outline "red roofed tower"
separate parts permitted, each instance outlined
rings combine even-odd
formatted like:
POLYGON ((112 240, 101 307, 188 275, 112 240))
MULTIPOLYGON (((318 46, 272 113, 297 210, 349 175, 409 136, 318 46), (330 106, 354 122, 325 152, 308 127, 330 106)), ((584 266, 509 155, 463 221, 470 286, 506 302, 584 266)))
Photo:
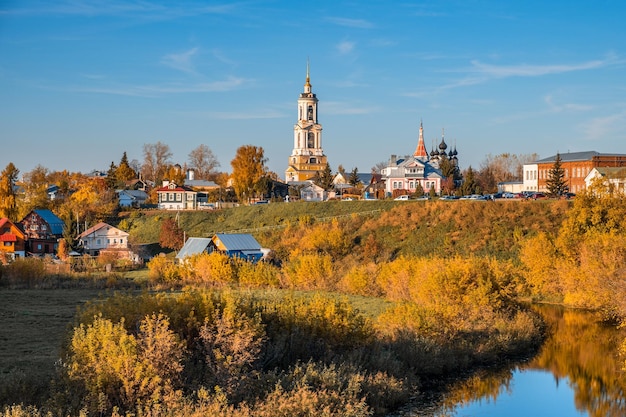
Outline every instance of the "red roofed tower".
POLYGON ((423 135, 423 128, 422 121, 420 121, 419 136, 418 144, 413 156, 424 160, 428 160, 428 154, 425 147, 423 135))

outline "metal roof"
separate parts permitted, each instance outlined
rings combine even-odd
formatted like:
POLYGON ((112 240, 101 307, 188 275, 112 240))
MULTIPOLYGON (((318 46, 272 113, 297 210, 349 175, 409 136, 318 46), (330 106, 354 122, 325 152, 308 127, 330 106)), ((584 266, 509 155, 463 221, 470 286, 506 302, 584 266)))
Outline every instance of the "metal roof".
POLYGON ((49 225, 51 233, 55 235, 62 235, 64 230, 65 226, 64 222, 51 211, 47 209, 35 209, 34 212, 38 215, 49 225))
MULTIPOLYGON (((562 162, 585 161, 591 161, 594 157, 599 156, 607 157, 616 156, 626 157, 626 154, 601 153, 594 151, 586 151, 582 152, 575 152, 559 153, 562 162)), ((556 153, 555 155, 533 162, 536 163, 548 163, 555 162, 556 158, 556 153)))
POLYGON ((191 237, 187 239, 184 245, 181 249, 176 256, 177 259, 183 259, 186 257, 198 254, 204 252, 210 243, 211 243, 212 239, 208 238, 191 237))
POLYGON ((219 239, 228 251, 235 250, 251 250, 260 251, 261 246, 252 235, 248 234, 227 234, 221 233, 214 236, 219 239))
POLYGON ((141 190, 121 190, 120 189, 119 194, 125 194, 134 199, 139 199, 144 200, 148 198, 148 194, 145 191, 141 190))

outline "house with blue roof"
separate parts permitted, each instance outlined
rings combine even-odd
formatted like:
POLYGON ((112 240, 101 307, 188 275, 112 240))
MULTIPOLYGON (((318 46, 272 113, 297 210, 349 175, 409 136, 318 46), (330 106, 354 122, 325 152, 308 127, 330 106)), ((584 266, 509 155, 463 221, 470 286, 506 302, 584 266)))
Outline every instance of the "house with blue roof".
POLYGON ((50 210, 46 209, 35 209, 26 215, 20 222, 26 238, 26 249, 28 253, 38 255, 52 254, 56 253, 58 246, 58 242, 63 236, 66 227, 64 222, 50 210))
POLYGON ((260 245, 252 235, 248 234, 237 234, 219 233, 210 238, 189 238, 185 243, 183 247, 178 253, 176 257, 181 262, 187 257, 202 253, 209 253, 218 252, 223 253, 232 258, 240 258, 255 263, 259 261, 263 256, 264 252, 260 245))

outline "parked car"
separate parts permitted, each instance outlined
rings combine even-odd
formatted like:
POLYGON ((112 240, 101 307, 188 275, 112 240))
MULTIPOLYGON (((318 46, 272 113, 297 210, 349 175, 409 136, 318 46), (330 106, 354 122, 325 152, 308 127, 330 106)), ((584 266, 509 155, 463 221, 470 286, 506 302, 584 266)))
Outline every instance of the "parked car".
POLYGON ((528 197, 534 200, 540 199, 544 199, 548 197, 543 193, 533 193, 528 197))
POLYGON ((401 195, 397 197, 393 200, 400 201, 408 201, 409 199, 409 195, 401 195))

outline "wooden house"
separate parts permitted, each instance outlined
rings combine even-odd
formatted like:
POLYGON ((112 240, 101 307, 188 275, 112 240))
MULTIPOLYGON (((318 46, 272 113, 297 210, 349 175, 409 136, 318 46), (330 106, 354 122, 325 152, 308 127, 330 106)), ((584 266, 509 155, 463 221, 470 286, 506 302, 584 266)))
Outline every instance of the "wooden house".
MULTIPOLYGON (((19 227, 7 218, 0 218, 0 251, 4 256, 1 257, 5 259, 8 258, 13 259, 25 256, 26 250, 26 244, 25 235, 19 227)), ((2 259, 0 259, 1 264, 2 259)))
POLYGON ((86 230, 77 237, 79 244, 83 249, 85 253, 96 256, 102 251, 107 250, 128 251, 128 239, 129 233, 123 231, 115 227, 103 222, 101 222, 86 230))
POLYGON ((118 203, 120 207, 135 207, 137 208, 144 204, 148 199, 148 195, 145 191, 141 190, 119 190, 116 191, 118 198, 118 203))
POLYGON ((26 238, 26 252, 37 255, 52 254, 56 253, 58 245, 58 240, 62 238, 65 228, 64 222, 51 211, 46 209, 35 209, 25 216, 20 222, 26 238))
POLYGON ((165 210, 194 210, 198 208, 197 199, 197 192, 186 186, 180 186, 172 182, 165 182, 163 187, 156 190, 158 197, 158 208, 165 210))
POLYGON ((215 234, 212 238, 189 238, 183 247, 178 253, 176 257, 179 261, 183 261, 187 257, 202 253, 209 253, 218 252, 223 253, 232 258, 240 258, 254 263, 260 260, 264 256, 264 251, 254 237, 249 234, 222 234, 215 234))
POLYGON ((209 245, 209 251, 216 251, 224 253, 233 259, 235 257, 244 259, 254 263, 260 260, 263 256, 263 252, 261 246, 251 234, 229 234, 221 233, 213 236, 209 245))

